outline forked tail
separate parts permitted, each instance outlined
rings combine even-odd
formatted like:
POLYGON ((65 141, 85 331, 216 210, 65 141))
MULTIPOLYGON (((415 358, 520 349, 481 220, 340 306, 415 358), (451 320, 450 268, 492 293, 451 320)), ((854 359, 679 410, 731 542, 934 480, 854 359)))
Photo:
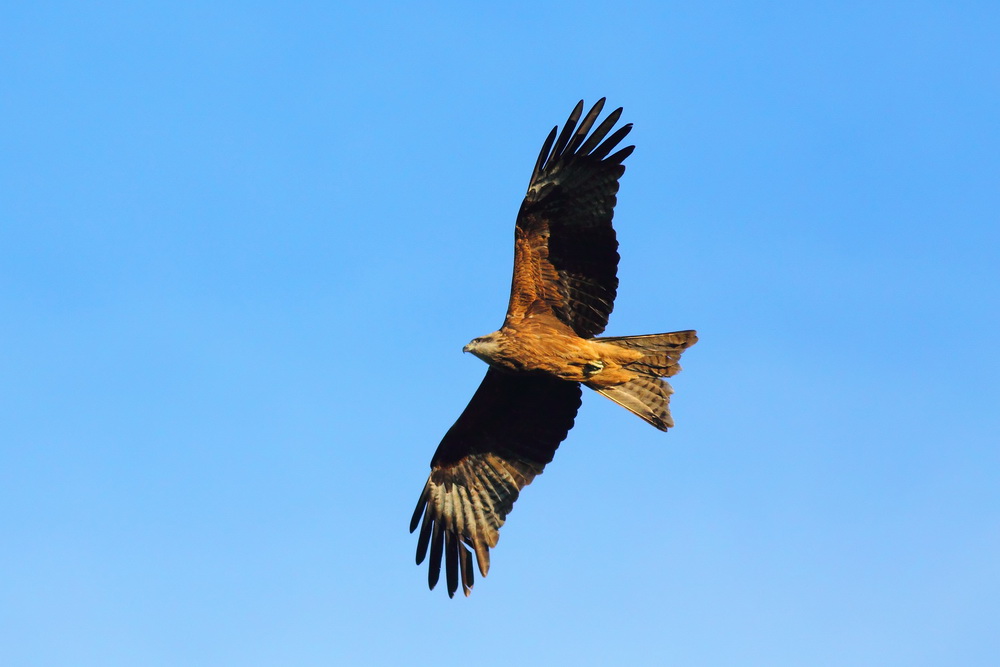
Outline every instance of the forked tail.
POLYGON ((696 331, 681 331, 668 333, 621 337, 604 337, 596 340, 643 353, 641 358, 624 366, 626 370, 636 373, 637 377, 623 384, 606 388, 592 387, 597 391, 632 412, 657 428, 664 431, 674 425, 669 409, 669 399, 674 390, 663 378, 673 376, 681 370, 679 359, 684 350, 697 342, 696 331))

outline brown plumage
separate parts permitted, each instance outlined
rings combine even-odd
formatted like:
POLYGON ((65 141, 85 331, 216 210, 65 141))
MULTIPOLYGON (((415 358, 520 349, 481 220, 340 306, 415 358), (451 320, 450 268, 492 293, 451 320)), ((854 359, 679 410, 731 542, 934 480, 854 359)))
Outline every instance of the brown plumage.
POLYGON ((623 109, 614 110, 591 132, 605 102, 602 98, 580 122, 584 102, 577 104, 559 135, 555 127, 544 141, 516 221, 513 280, 507 314, 501 330, 472 341, 464 348, 491 365, 466 409, 444 437, 431 461, 431 472, 411 520, 411 533, 420 525, 416 560, 419 565, 429 553, 429 586, 435 588, 444 558, 449 597, 461 587, 466 596, 474 584, 473 551, 483 577, 489 572, 489 549, 497 545, 499 531, 522 488, 540 474, 573 424, 581 399, 580 383, 594 389, 663 431, 674 425, 669 410, 670 385, 662 379, 678 373, 681 353, 698 340, 694 331, 623 337, 594 338, 606 327, 617 291, 618 246, 612 220, 624 160, 635 149, 632 145, 611 153, 631 129, 630 123, 611 133, 623 109))

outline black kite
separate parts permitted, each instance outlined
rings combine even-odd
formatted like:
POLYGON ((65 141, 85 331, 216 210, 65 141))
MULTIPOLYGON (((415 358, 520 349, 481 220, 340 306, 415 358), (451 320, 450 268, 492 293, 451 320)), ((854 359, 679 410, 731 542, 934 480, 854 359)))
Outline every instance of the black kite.
POLYGON ((612 220, 624 160, 635 148, 630 145, 610 154, 631 130, 630 123, 609 134, 623 111, 619 107, 590 133, 605 104, 603 98, 580 120, 584 102, 577 104, 559 135, 554 127, 543 144, 516 222, 513 280, 506 318, 500 330, 472 341, 463 349, 490 364, 486 376, 463 413, 445 435, 432 460, 430 474, 411 521, 411 533, 421 524, 416 560, 419 565, 430 551, 429 586, 435 588, 444 558, 448 593, 452 597, 461 583, 465 596, 470 594, 474 579, 471 548, 475 553, 481 575, 486 576, 490 561, 489 549, 497 544, 498 532, 523 487, 541 472, 572 426, 581 401, 581 383, 609 398, 663 431, 674 425, 668 407, 672 387, 662 379, 678 373, 681 353, 698 340, 694 331, 623 337, 594 337, 605 329, 617 291, 618 246, 612 220))

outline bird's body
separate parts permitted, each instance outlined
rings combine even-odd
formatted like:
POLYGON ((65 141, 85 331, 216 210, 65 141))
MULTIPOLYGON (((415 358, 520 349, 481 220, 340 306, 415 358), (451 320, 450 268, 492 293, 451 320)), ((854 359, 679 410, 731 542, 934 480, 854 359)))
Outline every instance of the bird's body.
POLYGON ((674 425, 669 411, 670 385, 662 379, 678 373, 681 353, 698 340, 694 331, 622 337, 596 337, 606 326, 617 291, 618 244, 611 223, 623 161, 634 149, 630 146, 608 155, 632 128, 628 124, 610 134, 622 111, 618 108, 590 133, 604 105, 601 99, 579 124, 583 102, 578 103, 559 136, 553 128, 542 148, 517 219, 511 295, 504 324, 498 331, 473 340, 464 348, 491 366, 468 406, 443 439, 431 462, 432 470, 411 521, 411 531, 421 527, 417 551, 417 564, 430 554, 429 585, 434 588, 444 559, 449 596, 461 586, 467 596, 473 584, 472 548, 483 576, 489 569, 489 549, 496 545, 500 528, 521 490, 544 468, 571 427, 580 404, 581 384, 597 391, 663 431, 674 425))
POLYGON ((525 320, 517 326, 506 326, 498 331, 470 342, 465 349, 497 369, 512 372, 536 372, 545 373, 566 381, 586 383, 592 388, 605 388, 620 385, 638 376, 625 368, 643 357, 642 352, 594 339, 586 339, 575 335, 573 331, 549 315, 525 320))

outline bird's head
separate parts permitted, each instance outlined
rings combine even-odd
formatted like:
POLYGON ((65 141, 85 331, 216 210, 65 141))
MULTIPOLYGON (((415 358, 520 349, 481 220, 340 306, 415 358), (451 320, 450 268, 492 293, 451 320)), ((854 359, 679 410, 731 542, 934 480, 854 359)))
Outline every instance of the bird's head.
POLYGON ((500 351, 499 336, 499 332, 495 332, 486 336, 478 337, 474 339, 464 346, 463 352, 471 353, 489 364, 500 351))

